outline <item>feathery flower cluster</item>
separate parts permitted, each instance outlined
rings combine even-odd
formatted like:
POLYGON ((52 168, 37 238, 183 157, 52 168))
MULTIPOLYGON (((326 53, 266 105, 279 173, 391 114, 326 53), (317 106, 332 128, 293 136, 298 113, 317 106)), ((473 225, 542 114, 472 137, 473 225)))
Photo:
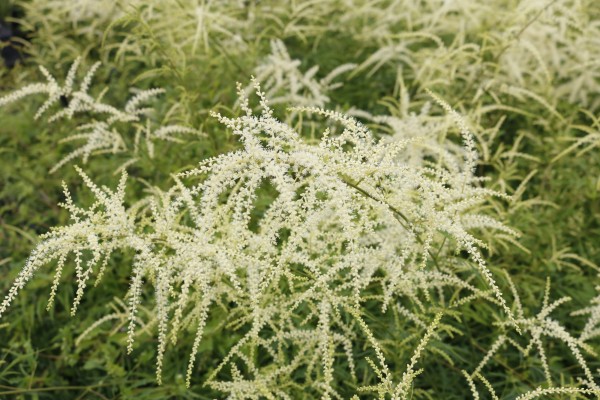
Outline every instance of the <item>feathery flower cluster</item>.
MULTIPOLYGON (((564 297, 550 303, 550 282, 548 278, 541 309, 535 316, 526 318, 516 289, 507 273, 513 296, 515 297, 516 321, 524 333, 523 337, 513 338, 506 334, 499 335, 474 371, 466 376, 475 398, 479 396, 472 378, 478 378, 495 397, 497 397, 487 380, 481 374, 482 370, 505 345, 509 344, 525 357, 536 351, 539 357, 546 382, 547 388, 539 388, 521 395, 517 398, 532 399, 544 395, 554 393, 573 393, 600 394, 600 389, 582 353, 582 350, 595 357, 599 356, 596 350, 586 342, 590 335, 594 323, 593 312, 590 321, 579 338, 574 337, 562 326, 555 320, 550 317, 551 313, 561 305, 571 300, 569 297, 564 297), (585 387, 554 387, 547 352, 549 346, 545 346, 544 339, 553 339, 563 343, 569 350, 583 372, 584 379, 580 379, 580 383, 585 387), (524 345, 519 343, 524 338, 528 338, 528 343, 524 345)), ((507 326, 506 322, 498 322, 498 326, 507 326)), ((590 312, 586 308, 582 313, 590 312)))
MULTIPOLYGON (((270 104, 294 104, 298 106, 305 106, 324 107, 330 101, 327 92, 341 86, 341 83, 333 83, 334 78, 342 74, 355 69, 356 65, 351 63, 338 66, 322 79, 317 80, 316 75, 320 66, 314 66, 304 73, 299 70, 301 60, 291 58, 283 41, 276 39, 271 41, 271 54, 266 57, 263 62, 254 69, 256 79, 261 85, 265 91, 270 104)), ((245 89, 246 95, 255 89, 251 84, 245 89)))
MULTIPOLYGON (((161 89, 152 89, 140 91, 127 102, 122 110, 101 101, 106 91, 102 91, 95 99, 89 93, 93 77, 100 66, 98 61, 87 72, 77 90, 75 88, 75 80, 81 60, 79 57, 71 66, 62 87, 44 66, 40 66, 40 70, 48 82, 31 84, 0 98, 0 107, 19 100, 27 96, 44 93, 49 97, 39 108, 34 118, 38 119, 50 109, 62 102, 61 108, 48 118, 48 123, 61 119, 72 119, 76 115, 84 115, 90 122, 78 125, 76 129, 79 132, 64 138, 59 142, 84 141, 82 146, 72 151, 58 162, 49 172, 53 172, 79 156, 85 164, 91 155, 106 153, 122 153, 128 150, 123 131, 133 136, 134 154, 137 153, 140 140, 144 139, 149 156, 153 157, 155 140, 162 140, 179 142, 180 139, 172 135, 183 134, 198 134, 198 130, 178 125, 169 125, 155 128, 151 116, 153 109, 142 106, 165 91, 161 89)), ((126 162, 130 165, 133 159, 126 162)))
MULTIPOLYGON (((215 312, 225 315, 226 326, 243 334, 212 374, 207 384, 236 398, 253 398, 258 392, 284 396, 279 382, 295 371, 304 369, 308 387, 325 398, 338 398, 333 378, 342 353, 353 371, 354 359, 353 337, 366 337, 381 367, 375 367, 385 381, 375 389, 403 399, 418 372, 413 369, 442 315, 429 325, 398 302, 405 297, 422 307, 431 290, 440 293, 448 286, 494 302, 513 318, 478 248, 486 245, 469 233, 471 227, 505 228, 484 218, 469 217, 472 210, 490 196, 499 195, 481 187, 472 170, 477 157, 471 136, 462 120, 447 104, 436 98, 458 121, 465 145, 461 162, 457 156, 447 169, 445 163, 420 164, 412 162, 407 140, 377 141, 366 127, 342 113, 301 106, 294 111, 327 117, 334 124, 322 134, 319 144, 311 144, 286 124, 275 119, 264 94, 254 80, 263 113, 255 117, 240 85, 238 89, 243 116, 233 118, 212 114, 238 137, 244 148, 205 160, 197 168, 175 175, 175 187, 161 195, 144 201, 150 207, 124 206, 125 173, 115 192, 97 186, 79 169, 81 176, 98 201, 87 210, 75 206, 67 189, 63 206, 72 214, 73 224, 49 232, 33 253, 0 307, 0 315, 41 266, 56 261, 56 274, 49 301, 53 301, 67 258, 74 258, 78 286, 71 313, 75 313, 92 274, 100 279, 114 250, 132 250, 135 254, 128 297, 129 316, 128 349, 132 350, 145 281, 153 284, 158 324, 157 376, 159 383, 169 336, 174 344, 182 329, 196 331, 187 373, 188 385, 194 372, 195 359, 207 322, 215 312), (429 327, 398 385, 393 385, 381 348, 360 313, 367 287, 380 286, 383 310, 391 305, 420 326, 429 327), (451 254, 463 248, 490 288, 490 292, 477 289, 454 274, 451 254), (230 380, 220 379, 222 369, 231 368, 230 380), (258 208, 257 200, 267 201, 267 207, 258 208)), ((125 110, 130 113, 145 96, 137 96, 125 110)))

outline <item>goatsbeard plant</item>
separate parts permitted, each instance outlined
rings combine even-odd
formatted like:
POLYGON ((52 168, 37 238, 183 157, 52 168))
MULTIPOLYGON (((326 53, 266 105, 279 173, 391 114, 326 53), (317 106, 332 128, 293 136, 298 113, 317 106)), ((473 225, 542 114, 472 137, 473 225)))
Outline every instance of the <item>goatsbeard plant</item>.
POLYGON ((100 280, 116 250, 134 253, 128 300, 129 312, 128 351, 133 349, 145 283, 153 285, 158 329, 157 378, 160 383, 164 356, 169 340, 174 344, 181 333, 191 330, 196 333, 187 369, 188 386, 195 370, 195 361, 208 320, 218 313, 226 322, 220 329, 238 332, 240 338, 205 383, 236 398, 273 397, 288 398, 294 387, 282 385, 297 371, 302 371, 302 385, 324 398, 339 397, 334 376, 341 364, 354 375, 357 337, 371 349, 377 360, 367 360, 379 378, 380 385, 361 388, 404 399, 418 371, 412 369, 443 315, 427 321, 401 305, 400 300, 408 299, 421 310, 427 305, 421 299, 452 287, 454 302, 481 297, 497 305, 514 321, 480 251, 485 245, 473 235, 473 229, 494 229, 513 236, 517 233, 476 210, 490 196, 503 196, 482 187, 475 173, 477 158, 474 140, 462 118, 444 102, 433 96, 458 126, 464 145, 434 146, 429 138, 405 136, 379 141, 361 122, 340 113, 316 108, 293 108, 293 114, 311 114, 327 118, 327 127, 317 141, 307 139, 288 124, 276 120, 258 83, 254 84, 263 111, 256 117, 239 85, 241 116, 232 119, 213 112, 213 116, 240 138, 241 149, 206 159, 195 168, 173 176, 173 188, 129 206, 125 205, 126 172, 115 190, 97 186, 81 169, 77 169, 97 201, 88 209, 77 207, 66 187, 64 207, 71 213, 72 224, 54 229, 43 236, 0 306, 0 316, 39 269, 46 264, 56 265, 49 303, 53 301, 68 259, 74 259, 77 288, 71 310, 74 315, 93 276, 100 280), (364 320, 363 304, 376 299, 383 311, 393 307, 428 330, 399 381, 395 382, 375 335, 364 320), (487 290, 460 278, 456 271, 460 262, 470 262, 486 282, 487 290))

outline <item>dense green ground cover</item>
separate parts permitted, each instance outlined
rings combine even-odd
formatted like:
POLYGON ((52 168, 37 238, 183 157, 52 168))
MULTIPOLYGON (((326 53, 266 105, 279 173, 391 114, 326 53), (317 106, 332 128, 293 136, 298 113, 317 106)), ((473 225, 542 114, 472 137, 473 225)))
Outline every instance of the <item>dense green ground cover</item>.
MULTIPOLYGON (((340 320, 352 322, 330 326, 329 334, 349 337, 353 356, 349 362, 343 344, 326 351, 317 346, 302 362, 315 358, 314 372, 305 366, 285 370, 273 384, 258 378, 282 367, 249 352, 260 373, 242 365, 222 371, 219 381, 249 382, 254 398, 379 398, 390 398, 420 345, 424 345, 414 369, 423 369, 403 393, 409 398, 462 399, 471 397, 513 399, 540 388, 568 388, 565 394, 538 393, 540 398, 592 398, 600 383, 600 245, 600 156, 600 4, 593 0, 396 1, 340 0, 314 1, 79 1, 77 7, 67 0, 12 0, 0 4, 0 17, 27 35, 17 43, 25 58, 13 68, 0 67, 0 268, 2 293, 7 293, 42 234, 70 223, 68 211, 56 205, 65 200, 61 181, 70 189, 75 204, 89 206, 96 201, 73 166, 79 165, 96 184, 115 189, 122 169, 129 173, 125 202, 130 205, 147 196, 159 198, 175 184, 174 174, 196 167, 204 159, 244 148, 244 142, 209 112, 236 117, 244 114, 236 94, 236 81, 251 95, 250 76, 255 76, 271 102, 274 116, 295 128, 308 143, 316 143, 330 124, 286 108, 292 106, 321 107, 353 115, 382 140, 405 140, 412 143, 402 162, 434 167, 442 165, 444 151, 462 163, 461 136, 453 118, 431 96, 438 96, 460 113, 475 136, 479 157, 474 176, 486 178, 474 185, 508 194, 504 197, 487 197, 453 213, 486 215, 519 232, 518 239, 494 225, 460 222, 488 246, 480 246, 485 262, 517 322, 513 325, 468 251, 449 233, 437 229, 424 256, 402 267, 408 271, 438 271, 473 286, 472 292, 449 280, 413 281, 414 294, 400 284, 387 311, 380 306, 387 270, 375 271, 372 282, 360 291, 360 316, 340 308, 340 320), (50 123, 48 117, 72 105, 78 94, 63 92, 41 118, 33 119, 47 97, 48 88, 13 102, 4 97, 30 84, 47 80, 37 66, 44 66, 61 86, 78 57, 82 61, 74 82, 77 89, 94 62, 101 61, 88 92, 95 98, 108 88, 101 101, 122 111, 139 90, 162 88, 165 92, 145 102, 153 112, 137 121, 119 120, 111 126, 118 133, 107 146, 88 140, 64 142, 82 124, 104 121, 110 114, 88 109, 50 123), (194 131, 171 135, 175 141, 145 131, 146 126, 178 125, 194 131), (384 378, 378 347, 390 372, 389 382, 384 378), (71 152, 91 142, 89 154, 71 152), (329 378, 326 358, 331 352, 333 359, 329 378), (431 340, 421 340, 429 329, 431 340)), ((78 288, 74 258, 67 260, 54 305, 46 312, 56 261, 39 270, 0 319, 0 398, 37 399, 124 398, 128 399, 247 398, 249 389, 205 384, 231 350, 250 330, 234 305, 225 302, 209 315, 195 360, 190 387, 186 387, 186 372, 196 329, 186 325, 176 345, 168 345, 162 369, 162 383, 157 385, 156 368, 159 322, 153 285, 144 286, 137 315, 142 320, 133 353, 127 355, 128 297, 135 251, 114 252, 98 288, 91 281, 74 317, 69 314, 78 288)), ((279 193, 272 185, 259 186, 250 221, 253 230, 279 193)), ((300 313, 308 328, 320 328, 323 322, 300 313)), ((282 351, 299 352, 296 342, 282 351)), ((194 217, 181 212, 183 222, 194 217)), ((250 106, 259 111, 255 97, 250 106)))

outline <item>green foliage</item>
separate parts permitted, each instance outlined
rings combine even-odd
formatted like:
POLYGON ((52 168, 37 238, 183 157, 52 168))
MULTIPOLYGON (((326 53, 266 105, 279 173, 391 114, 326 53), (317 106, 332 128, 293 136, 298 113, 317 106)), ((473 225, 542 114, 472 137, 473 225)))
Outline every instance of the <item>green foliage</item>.
POLYGON ((14 22, 26 35, 24 61, 11 70, 0 66, 0 266, 4 300, 0 330, 0 398, 226 398, 520 398, 594 398, 600 389, 600 267, 600 157, 596 156, 599 141, 600 43, 600 5, 594 0, 395 1, 381 0, 274 1, 149 0, 13 0, 0 3, 0 17, 19 16, 14 22), (244 100, 257 90, 251 76, 260 84, 258 104, 244 100))

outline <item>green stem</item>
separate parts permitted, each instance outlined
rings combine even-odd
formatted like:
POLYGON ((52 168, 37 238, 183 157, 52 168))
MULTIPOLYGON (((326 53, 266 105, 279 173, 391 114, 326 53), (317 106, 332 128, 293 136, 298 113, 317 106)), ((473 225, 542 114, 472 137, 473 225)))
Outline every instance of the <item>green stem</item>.
MULTIPOLYGON (((409 228, 410 222, 406 216, 399 210, 393 206, 386 202, 384 203, 388 208, 394 215, 398 221, 404 228, 413 232, 418 243, 424 245, 423 240, 413 230, 409 228)), ((348 186, 353 188, 365 196, 375 201, 380 202, 381 200, 376 198, 353 182, 350 182, 348 178, 342 177, 341 180, 348 186)), ((437 255, 433 256, 435 255, 430 250, 426 250, 434 263, 439 270, 440 267, 437 261, 437 255)))

